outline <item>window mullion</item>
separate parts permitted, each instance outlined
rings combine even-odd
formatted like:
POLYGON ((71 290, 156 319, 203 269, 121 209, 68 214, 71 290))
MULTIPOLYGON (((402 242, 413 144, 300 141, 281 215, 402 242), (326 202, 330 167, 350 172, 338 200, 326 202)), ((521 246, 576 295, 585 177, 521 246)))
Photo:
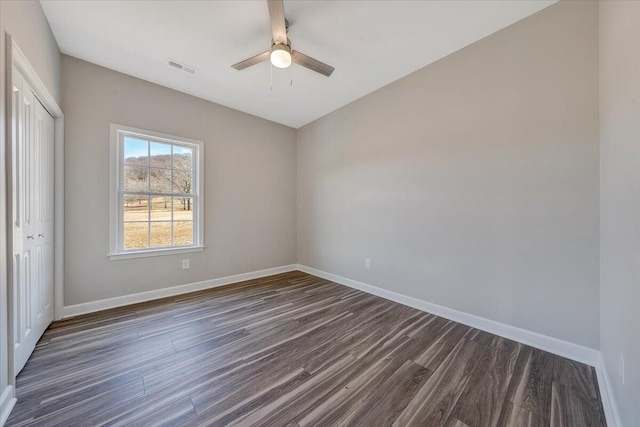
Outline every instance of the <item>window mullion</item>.
POLYGON ((171 244, 173 247, 174 243, 174 201, 172 196, 171 198, 171 202, 170 206, 171 210, 171 244))
POLYGON ((145 192, 141 192, 122 190, 123 195, 141 196, 162 197, 169 197, 188 198, 192 198, 196 196, 194 194, 172 193, 145 192))
POLYGON ((151 209, 152 197, 150 196, 151 192, 151 143, 147 139, 147 147, 148 151, 147 160, 147 184, 148 188, 147 205, 148 212, 147 223, 147 248, 151 248, 151 209))
MULTIPOLYGON (((173 194, 173 176, 174 164, 173 166, 174 160, 174 151, 175 145, 171 144, 170 173, 170 190, 173 194)), ((171 245, 174 246, 174 198, 172 195, 171 200, 171 245)))

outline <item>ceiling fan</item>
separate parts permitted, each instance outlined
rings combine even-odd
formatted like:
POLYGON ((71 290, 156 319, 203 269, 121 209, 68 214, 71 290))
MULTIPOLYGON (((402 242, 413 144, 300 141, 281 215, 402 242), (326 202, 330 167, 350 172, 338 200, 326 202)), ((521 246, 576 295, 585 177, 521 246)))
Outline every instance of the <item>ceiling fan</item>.
POLYGON ((288 26, 288 22, 285 18, 283 0, 267 0, 272 30, 272 45, 270 50, 259 54, 232 65, 232 69, 241 70, 249 67, 269 59, 274 66, 280 68, 287 68, 293 63, 297 64, 326 76, 330 76, 334 70, 334 68, 322 62, 296 51, 292 50, 291 45, 291 41, 287 38, 288 26))

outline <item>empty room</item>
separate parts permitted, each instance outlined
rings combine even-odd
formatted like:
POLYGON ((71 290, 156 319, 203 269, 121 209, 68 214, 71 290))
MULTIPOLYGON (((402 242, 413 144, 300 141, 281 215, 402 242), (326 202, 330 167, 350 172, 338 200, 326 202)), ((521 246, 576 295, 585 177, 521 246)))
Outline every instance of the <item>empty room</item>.
POLYGON ((0 0, 0 426, 125 426, 406 427, 640 427, 640 0, 0 0))

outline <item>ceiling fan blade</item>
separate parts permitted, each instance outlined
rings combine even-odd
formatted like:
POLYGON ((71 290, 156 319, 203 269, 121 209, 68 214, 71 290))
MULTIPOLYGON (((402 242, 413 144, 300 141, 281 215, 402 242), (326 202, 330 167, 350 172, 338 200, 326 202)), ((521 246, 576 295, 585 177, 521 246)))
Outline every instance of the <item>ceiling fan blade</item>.
POLYGON ((324 63, 301 53, 297 51, 292 51, 292 62, 314 71, 329 77, 334 70, 334 68, 324 63))
POLYGON ((252 57, 239 62, 231 66, 233 68, 237 70, 242 70, 249 67, 261 62, 269 59, 270 55, 270 50, 265 52, 261 53, 252 57))
POLYGON ((274 43, 278 43, 287 44, 287 36, 286 25, 285 21, 283 0, 267 0, 272 30, 273 38, 274 43))

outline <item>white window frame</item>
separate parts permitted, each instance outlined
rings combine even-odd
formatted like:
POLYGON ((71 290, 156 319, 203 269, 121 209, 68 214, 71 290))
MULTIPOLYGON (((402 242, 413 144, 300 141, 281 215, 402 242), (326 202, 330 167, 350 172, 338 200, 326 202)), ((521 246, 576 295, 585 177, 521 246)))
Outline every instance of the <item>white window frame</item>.
POLYGON ((115 260, 197 252, 204 251, 204 197, 203 174, 204 145, 202 141, 174 136, 112 123, 110 127, 110 225, 109 229, 110 237, 110 246, 108 256, 111 260, 115 260), (124 166, 123 149, 123 142, 124 136, 130 136, 145 139, 153 142, 168 143, 186 146, 193 149, 193 209, 194 245, 186 246, 127 250, 123 249, 124 208, 121 202, 122 198, 121 177, 124 166))

